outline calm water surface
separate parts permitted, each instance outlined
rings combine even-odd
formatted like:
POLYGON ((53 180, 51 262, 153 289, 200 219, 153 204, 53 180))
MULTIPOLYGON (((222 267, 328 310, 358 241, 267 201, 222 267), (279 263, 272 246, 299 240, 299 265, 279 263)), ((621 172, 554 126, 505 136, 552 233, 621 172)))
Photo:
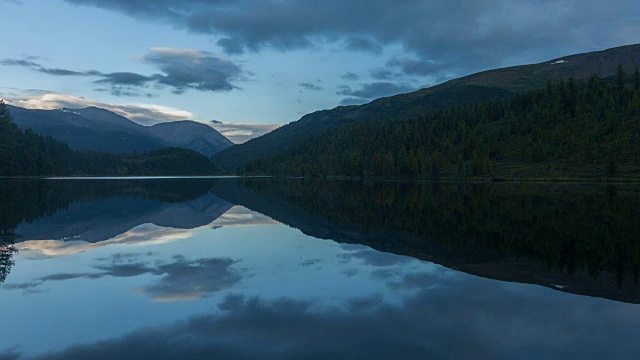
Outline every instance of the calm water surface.
POLYGON ((599 186, 511 184, 448 184, 227 178, 223 179, 0 180, 0 301, 3 329, 0 338, 0 359, 36 359, 316 358, 387 359, 391 358, 532 359, 638 358, 640 333, 640 188, 629 186, 599 186))

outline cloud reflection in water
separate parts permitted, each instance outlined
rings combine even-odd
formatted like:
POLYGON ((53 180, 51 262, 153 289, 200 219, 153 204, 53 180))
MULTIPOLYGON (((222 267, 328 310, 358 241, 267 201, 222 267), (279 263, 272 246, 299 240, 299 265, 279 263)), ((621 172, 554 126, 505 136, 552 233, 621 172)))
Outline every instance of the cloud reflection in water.
POLYGON ((219 291, 228 289, 241 280, 241 276, 229 268, 238 262, 228 258, 209 258, 193 260, 188 260, 181 256, 174 256, 174 262, 168 263, 158 263, 151 265, 136 258, 132 261, 121 261, 121 254, 116 254, 105 264, 101 264, 93 267, 100 272, 74 273, 60 273, 48 275, 26 283, 9 284, 4 287, 10 290, 24 290, 30 292, 48 282, 64 281, 76 279, 99 279, 108 276, 118 278, 123 278, 139 276, 147 274, 161 277, 148 285, 137 290, 146 295, 154 301, 175 301, 194 300, 202 298, 219 291))
POLYGON ((400 306, 390 306, 376 296, 366 299, 350 299, 348 310, 335 308, 317 312, 313 302, 284 298, 269 301, 259 297, 229 296, 220 306, 222 314, 196 316, 166 327, 140 330, 106 341, 72 347, 43 357, 49 359, 133 359, 143 354, 146 358, 163 359, 245 358, 278 359, 300 358, 425 359, 456 358, 460 359, 539 358, 555 359, 597 357, 623 358, 640 347, 611 347, 625 331, 631 331, 640 324, 640 319, 627 317, 637 311, 612 317, 596 314, 585 320, 583 302, 568 298, 553 307, 546 306, 544 300, 547 290, 518 293, 501 284, 494 286, 467 282, 460 288, 436 292, 420 289, 400 306), (606 330, 614 322, 618 330, 606 330))

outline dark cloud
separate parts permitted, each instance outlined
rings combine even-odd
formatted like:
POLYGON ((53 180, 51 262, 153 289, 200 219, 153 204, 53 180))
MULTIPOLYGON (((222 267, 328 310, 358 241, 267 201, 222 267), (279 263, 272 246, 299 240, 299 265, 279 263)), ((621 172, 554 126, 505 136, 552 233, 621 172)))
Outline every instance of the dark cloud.
POLYGON ((21 59, 11 59, 7 58, 0 61, 0 64, 6 66, 19 66, 35 68, 40 67, 40 65, 39 64, 32 61, 21 59))
POLYGON ((41 285, 41 282, 27 282, 27 283, 7 284, 3 285, 4 290, 5 289, 12 290, 28 290, 36 288, 41 285))
MULTIPOLYGON (((0 360, 14 360, 19 359, 23 356, 22 352, 17 349, 11 349, 0 352, 0 360)), ((13 1, 8 1, 11 2, 13 1)))
POLYGON ((401 75, 388 69, 382 69, 375 69, 370 71, 370 74, 373 79, 378 80, 390 80, 398 78, 401 75))
POLYGON ((158 48, 153 50, 143 57, 144 61, 159 68, 163 72, 152 77, 160 84, 172 87, 175 93, 181 93, 189 89, 204 91, 229 91, 238 87, 230 81, 241 79, 243 74, 240 68, 235 64, 227 60, 213 56, 208 53, 185 49, 158 48))
POLYGON ((95 81, 95 83, 102 84, 119 85, 123 85, 140 86, 148 83, 154 80, 154 78, 134 73, 128 72, 114 72, 116 73, 104 74, 98 74, 104 78, 95 81))
POLYGON ((87 76, 92 75, 86 72, 80 72, 66 69, 52 68, 42 68, 37 71, 50 75, 59 76, 87 76))
POLYGON ((108 92, 115 96, 122 97, 139 97, 143 96, 152 97, 155 95, 145 90, 150 88, 155 80, 155 77, 146 76, 135 73, 127 72, 114 72, 116 73, 99 74, 102 78, 93 82, 96 84, 109 86, 105 88, 97 88, 96 91, 108 92))
POLYGON ((378 98, 410 92, 415 90, 414 87, 404 84, 397 84, 389 82, 377 82, 365 84, 359 89, 354 90, 349 86, 343 85, 337 93, 337 94, 347 96, 339 103, 342 105, 356 105, 365 103, 378 98))
POLYGON ((360 77, 356 74, 352 72, 346 72, 345 74, 341 75, 341 78, 345 80, 358 80, 359 78, 360 77))
POLYGON ((230 82, 243 79, 244 73, 237 65, 227 60, 214 56, 210 53, 187 49, 155 48, 143 57, 143 61, 161 71, 150 76, 129 72, 120 72, 104 73, 96 70, 80 71, 45 67, 33 60, 37 58, 11 59, 0 60, 0 65, 25 67, 45 74, 57 76, 84 76, 99 77, 93 82, 100 86, 106 85, 106 88, 97 88, 96 90, 109 92, 115 96, 143 96, 150 97, 155 96, 147 89, 159 90, 165 87, 170 87, 175 94, 182 94, 188 90, 207 91, 228 91, 238 88, 230 82))
POLYGON ((359 51, 368 52, 376 54, 380 54, 382 51, 382 46, 377 42, 371 39, 364 38, 360 37, 350 37, 345 41, 344 46, 345 48, 352 51, 359 51))
POLYGON ((166 0, 151 2, 144 0, 65 0, 74 4, 92 6, 122 13, 140 20, 164 23, 193 32, 213 35, 229 54, 272 48, 284 51, 304 47, 321 46, 329 42, 338 42, 353 50, 376 51, 386 45, 399 45, 405 53, 414 55, 422 61, 431 61, 441 69, 458 75, 489 68, 525 62, 541 61, 570 53, 600 49, 623 44, 637 42, 640 25, 638 21, 622 21, 638 16, 637 4, 626 0, 611 0, 604 7, 599 0, 572 1, 564 0, 529 1, 525 0, 504 1, 488 0, 469 1, 463 0, 442 1, 330 0, 319 3, 315 1, 193 0, 166 0))
POLYGON ((111 87, 107 88, 96 88, 95 90, 99 92, 107 92, 115 96, 122 97, 144 97, 151 98, 159 96, 153 93, 141 91, 137 88, 133 86, 112 85, 111 87))
POLYGON ((369 99, 358 98, 350 97, 346 97, 348 98, 344 98, 338 103, 343 106, 360 105, 367 103, 371 100, 369 99))
POLYGON ((102 274, 79 273, 63 273, 59 274, 53 274, 39 279, 40 282, 53 281, 61 281, 74 279, 83 278, 96 279, 102 277, 102 274))
POLYGON ((0 61, 0 65, 9 66, 19 66, 29 68, 36 71, 50 75, 59 76, 87 76, 94 75, 93 72, 80 72, 66 69, 54 68, 49 68, 45 67, 40 64, 33 61, 38 59, 38 57, 27 57, 24 59, 4 59, 0 61))
POLYGON ((227 38, 223 38, 218 41, 217 42, 218 45, 224 49, 225 53, 232 55, 242 54, 243 52, 243 44, 240 42, 227 38))
POLYGON ((305 267, 312 266, 322 262, 322 260, 317 258, 312 259, 306 260, 300 263, 299 265, 305 267))
POLYGON ((386 64, 390 67, 400 68, 405 74, 410 75, 432 76, 440 74, 441 68, 432 61, 428 61, 416 59, 411 59, 403 58, 405 59, 394 58, 386 64))
POLYGON ((383 306, 384 306, 384 299, 380 294, 369 297, 365 297, 349 299, 346 302, 346 306, 349 311, 354 312, 366 311, 370 310, 374 310, 383 306))
POLYGON ((299 83, 299 87, 300 87, 306 90, 314 91, 318 91, 323 90, 323 87, 320 86, 312 83, 310 82, 302 82, 304 83, 299 83))

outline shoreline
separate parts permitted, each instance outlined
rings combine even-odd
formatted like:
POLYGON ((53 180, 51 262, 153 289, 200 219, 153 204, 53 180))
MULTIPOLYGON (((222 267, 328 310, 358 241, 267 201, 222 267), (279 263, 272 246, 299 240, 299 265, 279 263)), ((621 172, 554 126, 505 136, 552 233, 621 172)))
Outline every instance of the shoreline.
POLYGON ((413 182, 456 182, 479 183, 555 183, 578 184, 640 184, 640 178, 555 178, 526 177, 520 178, 458 177, 379 177, 337 176, 307 176, 285 175, 204 175, 184 176, 158 175, 156 176, 0 176, 0 180, 114 180, 142 180, 165 179, 205 179, 260 178, 318 179, 344 180, 361 181, 390 181, 413 182))

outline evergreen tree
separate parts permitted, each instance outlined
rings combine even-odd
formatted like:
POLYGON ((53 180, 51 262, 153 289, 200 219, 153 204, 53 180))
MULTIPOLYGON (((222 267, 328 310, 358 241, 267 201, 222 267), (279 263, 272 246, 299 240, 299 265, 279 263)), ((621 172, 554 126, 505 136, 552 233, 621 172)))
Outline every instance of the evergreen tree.
POLYGON ((14 169, 16 165, 15 163, 16 151, 16 135, 17 129, 13 123, 12 118, 7 107, 4 102, 5 101, 0 100, 0 175, 13 175, 14 169))

